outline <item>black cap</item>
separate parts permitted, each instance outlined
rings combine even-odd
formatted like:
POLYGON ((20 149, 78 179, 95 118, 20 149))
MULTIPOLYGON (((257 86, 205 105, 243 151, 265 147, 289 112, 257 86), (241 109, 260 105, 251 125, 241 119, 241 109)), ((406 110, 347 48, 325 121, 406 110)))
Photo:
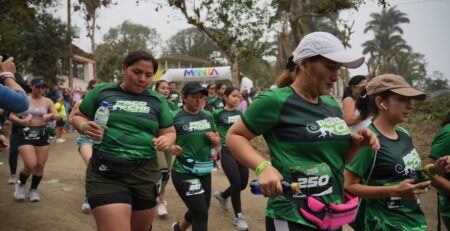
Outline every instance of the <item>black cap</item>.
POLYGON ((208 94, 208 93, 207 89, 201 86, 200 83, 196 82, 186 82, 182 89, 183 95, 187 96, 185 95, 193 94, 201 92, 203 95, 207 96, 208 94))
POLYGON ((32 79, 31 84, 33 86, 40 86, 44 85, 46 86, 47 84, 44 78, 39 77, 35 77, 37 78, 32 79))

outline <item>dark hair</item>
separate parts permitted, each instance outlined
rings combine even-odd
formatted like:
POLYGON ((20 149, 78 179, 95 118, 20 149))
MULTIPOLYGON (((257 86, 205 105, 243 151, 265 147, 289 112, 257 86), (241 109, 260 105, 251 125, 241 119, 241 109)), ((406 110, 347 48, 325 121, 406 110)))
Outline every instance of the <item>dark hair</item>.
POLYGON ((94 79, 93 79, 89 81, 88 84, 87 88, 88 90, 93 89, 93 85, 97 84, 100 82, 98 80, 94 79))
POLYGON ((239 89, 233 86, 228 86, 225 91, 224 94, 225 97, 223 99, 223 104, 226 105, 226 98, 230 95, 231 95, 232 92, 236 90, 239 92, 239 89))
POLYGON ((158 80, 155 84, 155 90, 158 90, 160 85, 162 84, 160 83, 167 83, 167 81, 163 80, 158 80))
MULTIPOLYGON (((276 86, 279 88, 287 86, 293 83, 296 77, 300 70, 298 67, 298 65, 294 63, 295 66, 293 68, 292 65, 293 61, 291 61, 289 56, 288 62, 286 63, 285 70, 277 77, 276 82, 276 86)), ((315 62, 319 60, 325 58, 319 55, 318 55, 304 59, 305 62, 315 62)))
POLYGON ((442 126, 440 127, 443 127, 449 123, 450 123, 450 111, 447 115, 442 121, 440 125, 442 126))
POLYGON ((171 81, 170 80, 169 85, 173 84, 176 84, 176 82, 174 81, 171 81))
POLYGON ((135 50, 137 51, 133 51, 129 52, 125 59, 123 63, 126 68, 127 68, 137 62, 142 60, 152 62, 153 66, 153 74, 155 74, 157 72, 158 68, 158 63, 156 59, 150 54, 147 52, 140 50, 135 50))
MULTIPOLYGON (((379 96, 384 100, 385 100, 394 93, 390 92, 392 91, 385 91, 376 94, 364 97, 358 97, 356 101, 356 109, 360 112, 360 116, 362 120, 366 119, 370 114, 377 115, 379 111, 378 107, 376 106, 375 99, 378 95, 379 96)), ((360 94, 362 95, 366 94, 366 89, 363 89, 362 93, 360 94)))
POLYGON ((226 83, 220 83, 216 85, 216 91, 217 93, 224 84, 226 87, 226 83))
MULTIPOLYGON (((342 100, 343 100, 348 97, 352 97, 356 101, 359 96, 355 96, 352 91, 352 86, 358 85, 361 81, 366 80, 368 79, 365 76, 361 75, 356 75, 349 80, 348 85, 345 89, 343 95, 342 100)), ((363 95, 362 93, 361 95, 363 95)))

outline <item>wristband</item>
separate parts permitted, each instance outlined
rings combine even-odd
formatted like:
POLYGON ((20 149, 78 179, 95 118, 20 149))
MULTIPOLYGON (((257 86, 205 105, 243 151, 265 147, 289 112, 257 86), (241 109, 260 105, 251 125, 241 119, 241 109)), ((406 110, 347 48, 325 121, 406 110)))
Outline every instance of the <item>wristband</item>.
POLYGON ((85 129, 88 123, 86 122, 81 125, 81 129, 80 129, 82 134, 85 135, 85 129))
POLYGON ((265 161, 263 162, 257 166, 257 169, 256 167, 255 172, 256 176, 259 176, 260 174, 266 167, 271 166, 273 165, 268 161, 265 161))
POLYGON ((423 169, 426 174, 430 177, 432 178, 438 175, 436 174, 431 172, 431 167, 435 166, 433 165, 435 164, 426 164, 428 165, 424 166, 424 169, 423 169))
POLYGON ((11 78, 15 80, 15 78, 14 73, 6 71, 5 72, 1 72, 0 75, 0 81, 2 82, 7 78, 11 78))

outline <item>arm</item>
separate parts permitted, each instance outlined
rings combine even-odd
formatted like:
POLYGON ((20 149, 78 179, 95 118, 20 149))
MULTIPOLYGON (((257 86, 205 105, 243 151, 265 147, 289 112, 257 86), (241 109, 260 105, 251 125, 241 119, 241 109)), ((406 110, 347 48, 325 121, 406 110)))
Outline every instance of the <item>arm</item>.
POLYGON ((355 174, 347 169, 344 169, 344 176, 345 180, 344 183, 344 188, 353 194, 365 199, 371 199, 391 197, 401 197, 407 199, 417 199, 419 195, 428 191, 425 189, 430 183, 429 181, 423 182, 417 184, 413 184, 413 180, 409 179, 404 181, 397 185, 387 186, 371 186, 360 183, 360 177, 355 174))
MULTIPOLYGON (((233 155, 239 162, 248 167, 254 170, 262 163, 266 161, 252 146, 250 142, 255 136, 245 125, 241 118, 232 125, 227 134, 226 139, 227 146, 230 150, 233 155)), ((269 197, 274 197, 280 195, 282 192, 281 181, 283 177, 276 168, 272 166, 268 166, 262 170, 258 177, 258 180, 264 196, 269 197)))
POLYGON ((343 115, 344 119, 348 126, 352 126, 362 121, 361 119, 355 116, 356 105, 354 100, 350 97, 347 97, 347 98, 343 100, 342 107, 343 115))
POLYGON ((15 113, 10 113, 9 120, 11 120, 11 122, 18 124, 25 127, 29 125, 29 121, 30 122, 32 118, 31 116, 27 116, 26 118, 22 119, 18 117, 15 113))
POLYGON ((161 151, 169 149, 169 147, 175 143, 176 136, 176 132, 174 127, 172 125, 171 127, 159 129, 158 132, 158 137, 153 139, 154 147, 155 145, 156 150, 161 151))
MULTIPOLYGON (((433 186, 441 192, 447 195, 448 196, 450 196, 450 181, 443 177, 444 176, 437 176, 433 177, 431 182, 432 186, 433 186)), ((430 164, 434 164, 435 162, 435 160, 429 157, 427 157, 423 162, 424 165, 430 164)))
POLYGON ((221 142, 220 144, 220 137, 218 133, 219 132, 205 132, 205 134, 207 138, 211 143, 212 148, 213 147, 217 147, 220 146, 221 142))
POLYGON ((74 113, 72 120, 72 123, 75 129, 81 134, 82 134, 91 139, 100 139, 103 135, 103 131, 102 127, 98 125, 88 117, 85 115, 79 110, 74 113))
POLYGON ((352 161, 356 155, 360 148, 365 147, 373 147, 371 148, 377 151, 381 148, 380 147, 379 141, 375 134, 367 128, 363 128, 352 134, 352 143, 346 157, 346 163, 348 163, 352 161))
POLYGON ((76 105, 74 105, 72 110, 70 114, 69 113, 69 118, 68 118, 70 123, 73 123, 72 120, 75 113, 76 112, 79 110, 79 107, 81 103, 81 101, 79 101, 74 104, 76 105))
POLYGON ((49 113, 45 115, 44 114, 44 118, 45 122, 52 120, 56 120, 60 119, 60 117, 58 113, 55 108, 54 104, 52 100, 48 98, 46 98, 48 105, 49 105, 48 109, 49 113))

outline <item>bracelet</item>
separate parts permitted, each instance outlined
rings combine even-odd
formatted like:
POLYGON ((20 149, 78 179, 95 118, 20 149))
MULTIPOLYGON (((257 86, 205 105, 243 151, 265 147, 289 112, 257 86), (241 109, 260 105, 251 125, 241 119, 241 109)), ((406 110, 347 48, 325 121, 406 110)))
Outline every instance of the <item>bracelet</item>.
POLYGON ((266 167, 271 166, 273 165, 268 161, 267 160, 259 164, 255 170, 256 177, 257 176, 261 175, 260 174, 266 167))
POLYGON ((85 135, 85 130, 88 123, 89 122, 86 122, 81 125, 81 129, 80 129, 82 134, 85 135))
POLYGON ((0 82, 5 82, 3 81, 7 78, 11 78, 15 80, 15 78, 14 73, 6 71, 5 72, 1 72, 0 75, 0 82))
POLYGON ((434 164, 427 164, 423 169, 426 174, 430 177, 432 178, 436 176, 438 175, 434 173, 432 173, 431 168, 432 167, 434 166, 434 164))

